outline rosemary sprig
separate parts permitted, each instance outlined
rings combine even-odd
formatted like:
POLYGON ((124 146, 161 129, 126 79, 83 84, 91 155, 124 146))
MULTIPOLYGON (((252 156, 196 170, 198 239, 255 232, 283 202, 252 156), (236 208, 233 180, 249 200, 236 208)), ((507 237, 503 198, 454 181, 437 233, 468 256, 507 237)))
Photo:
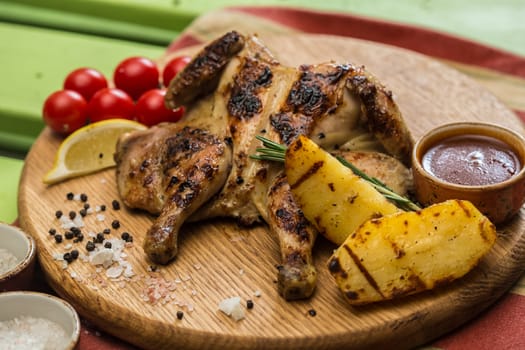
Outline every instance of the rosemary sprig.
MULTIPOLYGON (((345 166, 352 170, 355 174, 371 184, 375 189, 388 199, 394 202, 400 209, 407 210, 416 211, 421 209, 418 205, 412 202, 411 200, 396 193, 380 180, 374 177, 370 177, 345 159, 339 156, 335 158, 345 166)), ((256 149, 257 154, 251 155, 251 159, 274 161, 281 162, 285 161, 286 146, 283 145, 270 140, 262 136, 258 135, 256 137, 265 146, 256 149)))

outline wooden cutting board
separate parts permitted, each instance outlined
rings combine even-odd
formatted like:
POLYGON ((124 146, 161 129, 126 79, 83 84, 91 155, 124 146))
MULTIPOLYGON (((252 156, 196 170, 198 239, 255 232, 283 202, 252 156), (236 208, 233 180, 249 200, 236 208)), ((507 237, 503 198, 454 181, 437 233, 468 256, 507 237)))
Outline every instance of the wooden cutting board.
MULTIPOLYGON (((318 289, 310 300, 286 302, 276 292, 276 268, 279 256, 277 243, 264 226, 245 229, 228 220, 217 220, 184 226, 178 259, 167 267, 159 267, 153 272, 141 249, 144 233, 153 219, 143 212, 111 208, 112 199, 117 199, 114 168, 48 187, 42 183, 43 174, 51 168, 60 140, 45 129, 36 141, 26 159, 19 190, 20 225, 37 239, 41 265, 51 286, 64 298, 70 301, 83 316, 106 331, 141 347, 156 349, 165 348, 203 349, 210 348, 247 349, 334 348, 405 348, 423 344, 459 326, 496 301, 519 277, 525 266, 524 212, 520 212, 516 218, 504 226, 499 227, 496 245, 470 274, 448 286, 399 300, 360 307, 350 307, 341 296, 326 267, 326 262, 334 246, 319 237, 315 251, 316 264, 319 271, 318 289), (87 194, 90 206, 107 205, 103 222, 93 213, 85 217, 84 236, 111 226, 111 221, 118 218, 121 228, 112 230, 108 237, 117 237, 124 231, 130 232, 135 240, 132 246, 125 248, 126 259, 132 266, 135 276, 128 279, 121 277, 116 281, 106 276, 107 270, 78 259, 64 269, 62 262, 54 260, 54 255, 64 253, 68 244, 85 254, 85 242, 73 243, 68 239, 58 245, 47 231, 53 227, 61 231, 54 211, 80 210, 83 202, 65 199, 68 192, 87 194), (254 309, 246 310, 246 319, 236 322, 218 310, 219 301, 232 296, 240 296, 244 302, 253 299, 254 309), (185 316, 179 320, 176 315, 180 309, 185 316)), ((431 128, 447 122, 476 120, 494 122, 522 132, 522 125, 515 115, 488 92, 463 75, 431 59, 408 51, 357 40, 325 36, 298 35, 284 37, 270 36, 261 38, 284 64, 295 65, 333 60, 364 65, 391 88, 410 128, 416 138, 431 128)))

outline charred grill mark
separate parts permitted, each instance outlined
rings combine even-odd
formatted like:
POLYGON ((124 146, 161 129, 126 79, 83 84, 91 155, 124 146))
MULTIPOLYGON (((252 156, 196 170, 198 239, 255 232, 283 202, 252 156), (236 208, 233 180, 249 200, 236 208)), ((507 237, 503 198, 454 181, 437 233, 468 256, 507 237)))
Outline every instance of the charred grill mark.
POLYGON ((306 72, 298 82, 296 82, 290 91, 288 98, 286 102, 294 113, 303 113, 307 115, 319 114, 319 111, 326 100, 326 97, 323 93, 320 86, 312 82, 311 79, 304 79, 305 76, 309 78, 306 72))
POLYGON ((235 87, 232 90, 231 97, 228 103, 228 110, 231 115, 237 118, 242 119, 247 119, 251 118, 256 114, 260 112, 262 108, 262 104, 259 98, 251 91, 235 87))
POLYGON ((179 183, 180 181, 177 176, 172 176, 170 179, 168 186, 169 187, 173 186, 179 183))
POLYGON ((298 115, 294 115, 287 113, 278 113, 270 116, 270 124, 279 135, 282 143, 288 145, 300 135, 303 134, 308 134, 311 124, 308 120, 309 118, 304 116, 298 115))
POLYGON ((289 185, 286 180, 286 176, 280 176, 270 189, 270 192, 277 195, 280 199, 281 206, 275 210, 274 214, 277 219, 276 221, 278 224, 284 231, 297 237, 298 241, 304 243, 308 243, 312 238, 308 230, 309 222, 304 216, 303 212, 296 206, 292 195, 289 189, 289 185))
POLYGON ((479 231, 482 239, 486 242, 490 242, 492 241, 491 237, 490 237, 486 235, 488 229, 489 230, 496 230, 495 225, 487 219, 486 218, 482 220, 480 220, 479 227, 479 231))
POLYGON ((150 164, 149 159, 145 159, 141 164, 140 169, 141 173, 142 171, 143 173, 150 164))
POLYGON ((166 150, 166 158, 161 162, 166 180, 166 190, 170 191, 170 201, 180 208, 185 208, 191 205, 192 201, 199 196, 203 189, 201 183, 207 183, 214 178, 219 170, 219 167, 216 162, 224 152, 224 143, 214 135, 205 130, 197 128, 191 128, 186 126, 179 130, 172 136, 167 138, 165 142, 166 150))
POLYGON ((294 251, 295 252, 291 252, 286 258, 285 264, 289 266, 302 266, 306 264, 306 262, 302 255, 300 252, 294 251))
POLYGON ((291 184, 290 185, 291 189, 297 188, 298 187, 305 181, 314 174, 324 165, 324 161, 318 161, 313 164, 295 183, 291 184))
POLYGON ((360 260, 358 256, 357 257, 347 244, 343 245, 343 246, 358 268, 372 288, 379 294, 384 298, 384 296, 379 287, 377 283, 365 267, 360 260))
POLYGON ((347 277, 347 272, 343 270, 339 260, 337 257, 332 257, 329 262, 328 267, 328 268, 331 273, 335 275, 336 274, 340 276, 341 278, 346 279, 347 277))
POLYGON ((143 187, 146 187, 152 183, 153 183, 154 179, 154 177, 151 173, 150 175, 146 176, 143 181, 143 187))
POLYGON ((459 205, 459 206, 463 211, 464 212, 466 217, 471 217, 472 215, 471 209, 470 211, 469 208, 466 207, 463 201, 460 201, 456 200, 456 201, 459 205))
POLYGON ((394 242, 390 241, 390 244, 395 254, 395 258, 398 259, 400 259, 406 255, 406 252, 394 242))
POLYGON ((262 103, 260 97, 261 90, 271 85, 273 74, 269 66, 251 58, 246 58, 243 67, 239 69, 239 73, 234 78, 234 82, 232 87, 230 98, 227 105, 228 111, 232 116, 240 120, 250 119, 262 110, 262 103))
POLYGON ((282 208, 275 211, 275 216, 279 219, 279 223, 282 228, 287 232, 297 236, 301 242, 306 242, 310 241, 310 235, 307 230, 308 223, 301 212, 293 212, 283 208, 282 208))
POLYGON ((273 76, 273 72, 271 70, 268 66, 263 67, 263 71, 258 77, 255 81, 255 85, 262 86, 266 87, 270 85, 271 85, 272 80, 273 76))
POLYGON ((405 288, 393 288, 391 295, 391 298, 396 298, 411 294, 420 291, 427 289, 425 283, 421 280, 417 274, 410 270, 408 277, 406 279, 408 282, 405 288))
POLYGON ((293 85, 288 96, 286 104, 287 109, 295 113, 301 113, 310 116, 316 117, 325 113, 334 106, 333 95, 338 83, 348 70, 348 66, 338 65, 329 66, 330 70, 326 72, 319 72, 313 71, 313 66, 302 65, 300 68, 303 72, 297 81, 293 85))
POLYGON ((289 145, 298 135, 302 134, 309 135, 316 121, 324 115, 331 113, 337 109, 339 104, 339 95, 336 91, 347 70, 346 66, 338 65, 326 66, 324 72, 314 71, 317 68, 313 66, 302 66, 300 77, 293 84, 287 97, 286 101, 279 111, 270 116, 271 125, 280 136, 281 140, 284 144, 289 145))
POLYGON ((198 97, 214 89, 217 84, 220 74, 230 59, 244 47, 244 37, 233 30, 212 42, 201 51, 193 60, 188 63, 187 67, 178 74, 170 83, 165 99, 167 106, 173 109, 181 105, 186 105, 190 103, 198 97))

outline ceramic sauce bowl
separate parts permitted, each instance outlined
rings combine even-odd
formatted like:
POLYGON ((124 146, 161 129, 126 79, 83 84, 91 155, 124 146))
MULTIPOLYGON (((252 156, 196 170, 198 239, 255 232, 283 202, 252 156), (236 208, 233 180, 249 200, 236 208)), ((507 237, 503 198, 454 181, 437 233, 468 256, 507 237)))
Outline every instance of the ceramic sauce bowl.
POLYGON ((514 131, 494 124, 475 122, 460 122, 440 126, 430 131, 417 140, 412 153, 412 169, 416 199, 424 206, 444 201, 448 199, 462 199, 470 201, 495 224, 503 223, 513 217, 521 208, 525 200, 525 139, 514 131))
POLYGON ((4 223, 0 223, 0 291, 7 291, 28 289, 33 278, 36 258, 36 247, 35 242, 32 237, 17 227, 4 223))

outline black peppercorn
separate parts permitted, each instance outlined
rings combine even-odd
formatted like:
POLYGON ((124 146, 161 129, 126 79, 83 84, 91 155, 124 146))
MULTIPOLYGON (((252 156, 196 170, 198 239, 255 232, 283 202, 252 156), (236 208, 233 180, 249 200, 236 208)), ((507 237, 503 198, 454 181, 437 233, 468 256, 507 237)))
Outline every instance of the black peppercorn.
POLYGON ((308 314, 313 317, 317 315, 315 314, 317 314, 315 309, 310 309, 309 311, 308 309, 308 314))
POLYGON ((62 217, 63 213, 61 210, 57 210, 55 213, 56 218, 59 219, 62 217))
POLYGON ((120 222, 117 220, 113 220, 111 225, 113 229, 118 229, 120 226, 120 222))
POLYGON ((102 243, 103 242, 105 238, 103 233, 97 233, 96 237, 95 238, 95 242, 100 243, 102 243))
POLYGON ((70 211, 69 213, 69 217, 72 221, 76 216, 76 212, 74 211, 70 211))
POLYGON ((71 256, 74 260, 78 258, 79 256, 79 251, 75 249, 71 251, 71 256))
POLYGON ((73 200, 74 198, 74 194, 72 192, 68 192, 66 196, 68 200, 73 200))
POLYGON ((51 235, 55 235, 56 233, 56 229, 52 228, 50 229, 49 229, 48 233, 51 235))
POLYGON ((56 243, 61 243, 63 239, 62 235, 58 234, 55 234, 54 236, 56 243))
POLYGON ((73 242, 76 243, 83 241, 84 237, 83 234, 78 234, 78 235, 74 240, 73 242))
POLYGON ((104 247, 108 249, 111 249, 112 246, 111 242, 107 241, 104 243, 104 247))
POLYGON ((121 235, 121 237, 124 241, 128 242, 132 242, 133 241, 133 237, 127 232, 123 232, 121 235))
POLYGON ((120 205, 119 201, 115 200, 113 200, 112 203, 112 207, 114 210, 118 210, 120 209, 120 205))
POLYGON ((64 235, 66 239, 73 239, 74 237, 74 233, 70 231, 66 231, 64 235))
POLYGON ((106 209, 106 205, 101 205, 100 207, 100 211, 105 211, 106 209))
POLYGON ((67 252, 63 254, 63 259, 69 263, 71 263, 73 260, 73 258, 72 258, 70 253, 68 252, 67 252))
POLYGON ((181 320, 184 316, 184 312, 179 310, 179 312, 178 310, 176 314, 177 318, 177 319, 181 320))
POLYGON ((87 211, 85 209, 81 209, 80 208, 79 213, 82 217, 85 217, 87 215, 87 211))
POLYGON ((87 202, 88 198, 88 196, 84 193, 83 192, 80 196, 81 201, 83 202, 87 202))
POLYGON ((90 208, 90 204, 89 203, 85 203, 83 206, 84 209, 88 210, 90 208))
POLYGON ((89 251, 93 251, 95 249, 95 245, 92 241, 88 241, 86 245, 86 250, 89 251))
POLYGON ((251 300, 247 300, 246 305, 247 309, 253 309, 254 305, 253 301, 251 300))
POLYGON ((103 231, 103 233, 107 235, 108 234, 110 234, 111 230, 109 228, 105 228, 103 231))

